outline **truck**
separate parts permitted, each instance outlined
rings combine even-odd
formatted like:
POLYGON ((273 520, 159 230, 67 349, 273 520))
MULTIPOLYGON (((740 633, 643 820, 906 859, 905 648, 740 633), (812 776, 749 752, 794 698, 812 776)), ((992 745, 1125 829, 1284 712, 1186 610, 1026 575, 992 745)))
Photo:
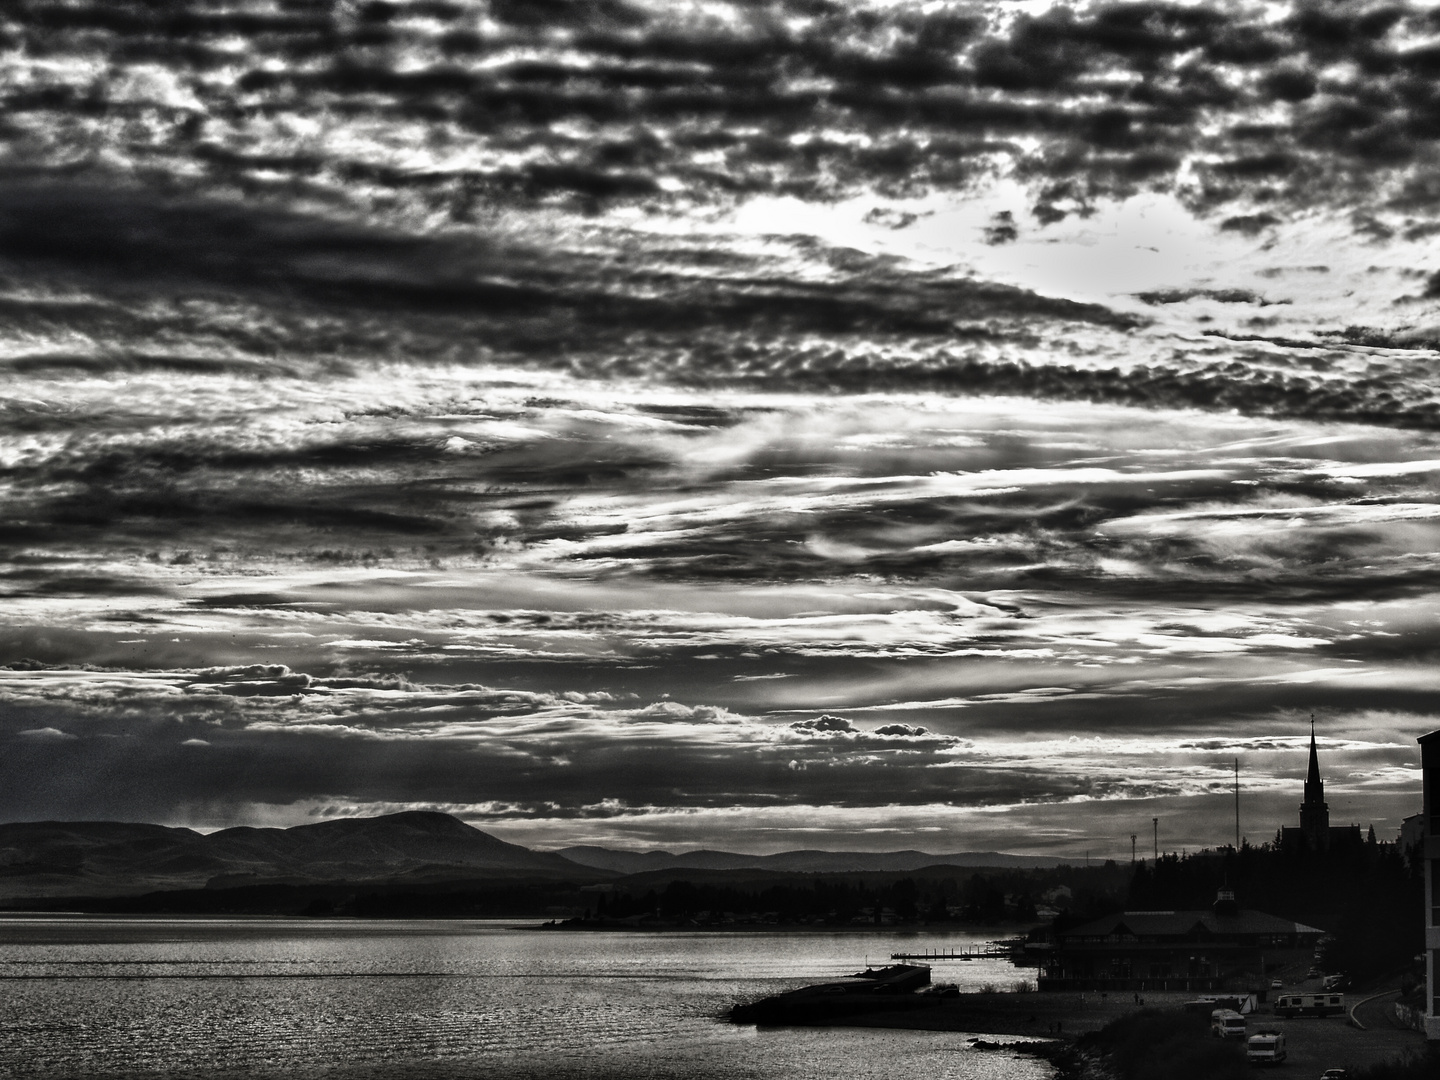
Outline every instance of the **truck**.
POLYGON ((1245 1038, 1247 1029, 1245 1017, 1238 1012, 1230 1009, 1215 1009, 1211 1015, 1211 1034, 1216 1037, 1223 1038, 1245 1038))
POLYGON ((1262 1030, 1248 1038, 1246 1046, 1246 1058, 1253 1065, 1277 1065, 1285 1061, 1287 1056, 1285 1036, 1282 1032, 1271 1030, 1262 1030))
POLYGON ((1323 1016, 1345 1013, 1344 994, 1332 992, 1324 993, 1306 993, 1282 995, 1277 998, 1274 1004, 1274 1015, 1286 1017, 1307 1016, 1323 1016))

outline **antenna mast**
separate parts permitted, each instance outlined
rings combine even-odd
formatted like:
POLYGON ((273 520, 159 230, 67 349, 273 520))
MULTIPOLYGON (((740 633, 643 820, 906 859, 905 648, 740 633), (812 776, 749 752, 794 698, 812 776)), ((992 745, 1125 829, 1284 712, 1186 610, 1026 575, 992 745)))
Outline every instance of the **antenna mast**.
POLYGON ((1240 830, 1240 794, 1238 772, 1238 757, 1236 757, 1234 763, 1235 833, 1235 848, 1238 855, 1240 848, 1241 837, 1240 830))

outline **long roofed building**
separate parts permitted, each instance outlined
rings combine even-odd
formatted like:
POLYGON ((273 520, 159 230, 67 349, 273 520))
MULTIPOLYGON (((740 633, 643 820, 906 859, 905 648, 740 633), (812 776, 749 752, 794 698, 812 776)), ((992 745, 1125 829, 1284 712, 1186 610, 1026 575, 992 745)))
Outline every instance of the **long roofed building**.
POLYGON ((1262 912, 1240 908, 1232 892, 1222 889, 1211 909, 1163 911, 1129 911, 1101 918, 1059 933, 1040 980, 1041 990, 1252 990, 1264 985, 1267 969, 1280 959, 1273 954, 1314 947, 1323 933, 1320 929, 1262 912))

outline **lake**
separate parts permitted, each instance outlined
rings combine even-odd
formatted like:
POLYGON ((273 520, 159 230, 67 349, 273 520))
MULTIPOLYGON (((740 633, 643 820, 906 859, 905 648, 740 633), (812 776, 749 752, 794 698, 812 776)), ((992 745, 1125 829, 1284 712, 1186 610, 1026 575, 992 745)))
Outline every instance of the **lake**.
MULTIPOLYGON (((986 937, 961 933, 605 932, 574 933, 521 929, 497 922, 127 918, 68 915, 0 915, 0 1075, 28 1077, 223 1077, 332 1078, 425 1077, 608 1078, 855 1078, 859 1080, 1046 1080, 1054 1070, 1044 1061, 970 1049, 963 1034, 849 1029, 762 1029, 730 1025, 720 1019, 730 1005, 888 961, 891 952, 979 946, 986 937)), ((1001 958, 934 964, 934 979, 976 990, 987 983, 1008 987, 1024 975, 1001 958)))

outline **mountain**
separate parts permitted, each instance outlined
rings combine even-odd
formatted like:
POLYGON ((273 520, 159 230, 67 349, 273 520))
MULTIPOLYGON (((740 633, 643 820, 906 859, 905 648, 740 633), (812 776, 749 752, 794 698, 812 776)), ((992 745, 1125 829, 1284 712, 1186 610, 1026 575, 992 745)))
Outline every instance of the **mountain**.
POLYGON ((931 866, 1040 868, 1058 865, 1061 859, 977 851, 935 856, 918 850, 880 853, 808 850, 755 856, 714 850, 633 852, 581 845, 544 853, 502 841, 447 814, 415 811, 370 818, 347 818, 285 828, 234 827, 206 835, 187 828, 119 822, 41 822, 0 824, 0 901, 90 896, 130 896, 147 892, 352 882, 426 885, 440 882, 533 879, 591 882, 627 875, 681 870, 714 872, 744 870, 789 873, 908 872, 931 866))
POLYGON ((502 841, 447 814, 415 811, 372 818, 341 819, 286 828, 233 828, 206 835, 184 828, 113 822, 47 822, 0 824, 0 898, 130 894, 166 889, 216 888, 276 882, 303 883, 338 881, 423 881, 484 877, 573 877, 590 880, 611 874, 578 864, 554 853, 538 852, 502 841))
POLYGON ((216 832, 205 839, 211 852, 234 864, 250 861, 284 867, 312 878, 347 879, 373 875, 374 868, 383 867, 388 874, 445 869, 574 872, 578 865, 553 853, 538 852, 502 841, 447 814, 417 811, 364 819, 341 819, 283 829, 239 827, 216 832))
POLYGON ((1056 857, 1015 855, 995 852, 965 852, 946 854, 931 854, 919 851, 873 852, 800 850, 767 855, 750 855, 702 849, 677 854, 661 850, 638 852, 608 849, 594 846, 570 846, 556 852, 571 861, 588 867, 627 874, 676 869, 728 870, 750 869, 797 873, 906 872, 937 865, 996 868, 1050 868, 1067 861, 1056 857))

